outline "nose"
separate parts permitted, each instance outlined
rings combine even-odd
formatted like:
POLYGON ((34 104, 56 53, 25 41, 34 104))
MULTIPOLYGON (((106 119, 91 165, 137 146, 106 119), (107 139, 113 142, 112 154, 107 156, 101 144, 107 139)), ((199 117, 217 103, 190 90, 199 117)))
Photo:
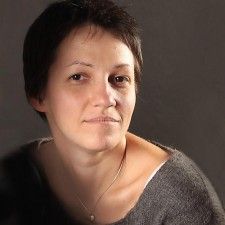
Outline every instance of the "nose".
POLYGON ((94 107, 98 107, 107 108, 112 106, 116 106, 116 96, 115 91, 110 84, 106 81, 107 82, 101 82, 100 84, 96 84, 92 85, 94 86, 92 90, 89 91, 91 91, 90 96, 91 94, 91 103, 94 107))

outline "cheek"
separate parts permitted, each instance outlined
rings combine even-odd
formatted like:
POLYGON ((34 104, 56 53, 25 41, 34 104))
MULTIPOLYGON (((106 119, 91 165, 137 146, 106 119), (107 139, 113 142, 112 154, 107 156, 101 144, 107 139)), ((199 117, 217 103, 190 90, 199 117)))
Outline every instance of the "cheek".
POLYGON ((47 103, 49 111, 53 115, 57 117, 62 117, 76 114, 78 111, 82 110, 84 103, 84 101, 83 96, 78 93, 75 93, 69 90, 62 90, 59 88, 57 88, 48 93, 47 99, 47 103))
POLYGON ((130 94, 125 97, 127 98, 124 98, 122 102, 121 102, 124 113, 126 117, 130 118, 132 116, 134 109, 136 101, 136 97, 135 93, 130 93, 130 94))
POLYGON ((136 95, 135 95, 131 97, 129 103, 129 107, 131 115, 132 115, 135 107, 136 101, 136 95))

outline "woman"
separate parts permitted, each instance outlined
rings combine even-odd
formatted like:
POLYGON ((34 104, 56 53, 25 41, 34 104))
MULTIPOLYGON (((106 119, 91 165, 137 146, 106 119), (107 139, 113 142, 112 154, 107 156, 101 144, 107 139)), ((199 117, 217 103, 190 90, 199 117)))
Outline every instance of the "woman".
POLYGON ((33 107, 49 125, 53 137, 36 140, 21 147, 17 153, 8 157, 2 161, 1 190, 1 202, 4 206, 2 223, 15 224, 112 224, 133 224, 160 225, 203 224, 214 225, 225 224, 224 212, 215 192, 207 179, 192 161, 179 151, 151 143, 128 132, 130 122, 134 108, 142 64, 140 41, 138 31, 134 20, 122 9, 109 0, 88 0, 84 1, 72 0, 67 0, 51 4, 38 18, 32 25, 27 34, 24 45, 24 66, 25 88, 28 101, 33 107))

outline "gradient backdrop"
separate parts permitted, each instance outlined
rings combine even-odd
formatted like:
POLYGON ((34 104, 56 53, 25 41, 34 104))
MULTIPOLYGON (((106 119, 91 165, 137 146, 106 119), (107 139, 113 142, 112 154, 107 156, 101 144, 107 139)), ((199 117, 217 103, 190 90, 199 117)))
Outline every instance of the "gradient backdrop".
MULTIPOLYGON (((119 3, 127 6, 130 12, 140 23, 143 43, 144 67, 141 90, 139 94, 136 110, 130 130, 137 134, 149 139, 174 147, 183 151, 195 161, 210 179, 225 206, 225 97, 225 0, 134 0, 130 1, 120 0, 119 3)), ((0 139, 1 147, 0 156, 2 156, 17 146, 32 139, 48 135, 48 130, 46 126, 27 104, 23 88, 22 59, 22 47, 25 34, 29 26, 47 4, 52 1, 46 0, 0 0, 0 139)))

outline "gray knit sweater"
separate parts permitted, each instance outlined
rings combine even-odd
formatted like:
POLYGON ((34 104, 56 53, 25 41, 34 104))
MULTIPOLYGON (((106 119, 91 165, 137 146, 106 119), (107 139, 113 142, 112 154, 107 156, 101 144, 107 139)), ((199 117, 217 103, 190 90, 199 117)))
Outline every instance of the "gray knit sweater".
POLYGON ((192 160, 191 160, 185 155, 177 150, 166 147, 160 146, 163 149, 170 152, 171 158, 164 164, 150 181, 143 192, 134 208, 129 212, 125 218, 112 225, 184 225, 225 225, 225 214, 221 204, 215 191, 209 181, 192 160))
MULTIPOLYGON (((110 225, 225 225, 225 214, 221 204, 213 188, 208 180, 195 164, 195 163, 182 153, 176 150, 167 147, 159 146, 171 154, 170 159, 160 168, 147 185, 139 199, 130 212, 121 220, 110 225)), ((77 225, 82 224, 71 219, 57 199, 51 191, 44 176, 41 172, 33 158, 31 152, 37 148, 39 141, 36 141, 21 147, 20 151, 0 161, 0 225, 6 224, 15 225, 77 225)))

